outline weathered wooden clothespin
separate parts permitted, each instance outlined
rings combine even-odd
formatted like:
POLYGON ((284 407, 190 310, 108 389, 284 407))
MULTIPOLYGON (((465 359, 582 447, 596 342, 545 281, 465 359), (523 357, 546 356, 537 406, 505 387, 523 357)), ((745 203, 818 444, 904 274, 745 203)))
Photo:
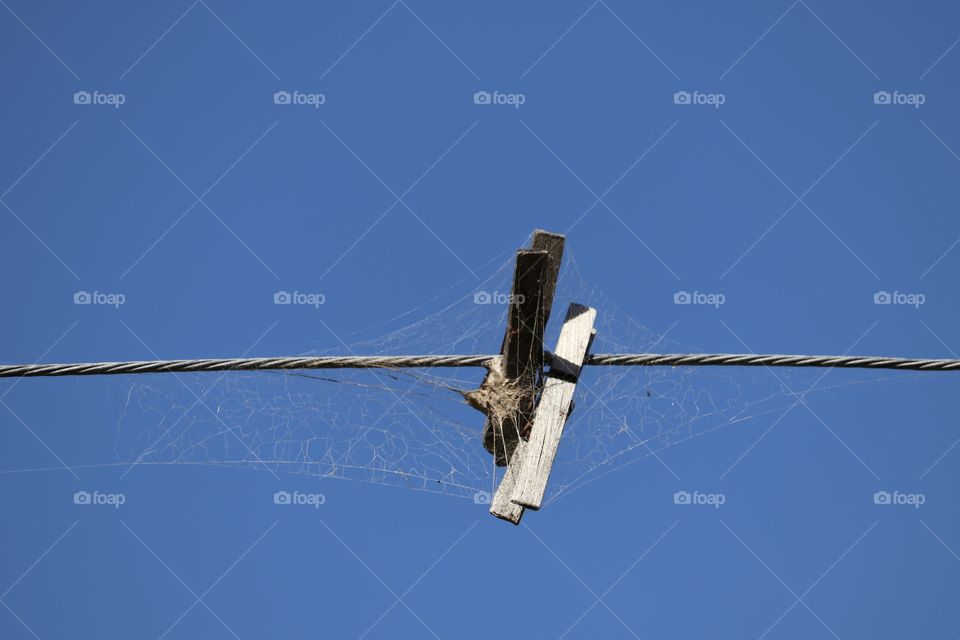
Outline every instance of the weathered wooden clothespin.
POLYGON ((488 373, 479 389, 465 395, 468 403, 486 413, 487 420, 483 430, 483 445, 494 457, 498 467, 507 464, 520 438, 528 435, 533 413, 538 376, 543 364, 543 285, 548 253, 541 250, 521 250, 517 252, 513 284, 509 299, 506 330, 499 358, 490 365, 488 373))
POLYGON ((519 525, 524 509, 524 500, 534 509, 539 509, 563 425, 550 418, 558 407, 565 406, 568 414, 574 383, 568 381, 578 374, 589 344, 582 345, 582 353, 578 358, 578 336, 589 316, 588 337, 591 332, 595 311, 575 305, 590 312, 583 318, 571 318, 573 307, 563 328, 557 350, 564 363, 577 363, 575 374, 571 365, 551 366, 551 375, 544 376, 543 332, 549 317, 558 277, 565 240, 563 235, 535 230, 531 249, 518 251, 508 311, 507 326, 500 357, 493 362, 480 388, 465 395, 468 403, 486 413, 487 419, 483 432, 483 444, 493 455, 498 466, 507 465, 507 469, 491 501, 491 514, 519 525), (548 389, 550 411, 546 410, 537 427, 538 401, 548 389), (552 381, 555 368, 557 379, 565 379, 571 387, 559 387, 552 381), (537 433, 534 451, 527 443, 537 433), (522 472, 523 465, 530 466, 530 471, 522 472))
POLYGON ((597 310, 574 303, 570 305, 550 365, 537 405, 530 435, 525 445, 511 501, 525 508, 537 510, 541 507, 547 484, 565 424, 571 412, 573 395, 587 354, 595 333, 594 326, 597 310))

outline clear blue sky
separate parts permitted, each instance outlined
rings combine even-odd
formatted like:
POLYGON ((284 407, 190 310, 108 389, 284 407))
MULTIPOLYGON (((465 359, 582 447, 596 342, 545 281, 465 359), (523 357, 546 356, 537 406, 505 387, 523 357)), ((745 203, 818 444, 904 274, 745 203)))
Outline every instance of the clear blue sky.
MULTIPOLYGON (((344 352, 338 338, 404 312, 448 288, 466 296, 535 226, 566 232, 582 275, 643 326, 700 350, 952 357, 960 350, 958 314, 960 163, 960 10, 949 2, 671 2, 432 3, 410 0, 345 3, 280 2, 55 3, 1 0, 0 154, 0 361, 23 362, 298 354, 314 349, 344 352), (272 304, 280 290, 323 294, 322 307, 272 304), (721 306, 673 303, 681 291, 723 295, 721 306), (123 305, 74 304, 76 293, 122 294, 123 305), (899 293, 889 304, 874 304, 879 292, 899 293)), ((0 531, 0 638, 517 637, 943 638, 960 636, 960 449, 956 405, 958 374, 870 375, 829 371, 804 403, 675 446, 609 473, 511 528, 471 500, 369 483, 207 466, 86 467, 120 461, 116 439, 131 379, 34 379, 0 384, 0 482, 5 524, 0 531), (325 495, 318 509, 272 504, 276 490, 325 495), (77 491, 124 496, 121 506, 73 504, 77 491), (721 507, 673 503, 682 491, 724 497, 721 507), (874 504, 877 491, 917 503, 874 504)), ((725 371, 749 401, 753 384, 779 385, 767 371, 725 371)), ((808 388, 821 373, 784 378, 808 388)))

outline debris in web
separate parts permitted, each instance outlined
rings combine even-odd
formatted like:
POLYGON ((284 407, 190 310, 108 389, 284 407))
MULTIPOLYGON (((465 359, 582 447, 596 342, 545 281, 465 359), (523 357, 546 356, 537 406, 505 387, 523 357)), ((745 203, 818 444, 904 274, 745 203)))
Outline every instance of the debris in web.
MULTIPOLYGON (((204 465, 258 469, 403 487, 489 501, 502 473, 481 442, 482 419, 476 406, 493 416, 514 414, 521 395, 495 379, 484 387, 482 369, 405 369, 202 373, 118 378, 111 383, 126 387, 116 438, 116 460, 127 464, 204 465)), ((748 370, 701 367, 587 367, 580 378, 574 399, 576 407, 567 423, 552 470, 545 504, 614 470, 642 461, 664 449, 720 429, 746 427, 768 415, 773 419, 797 401, 793 391, 807 389, 812 379, 810 371, 786 369, 773 376, 761 368, 748 370)), ((491 353, 501 344, 514 264, 510 258, 478 286, 460 282, 420 307, 372 330, 347 338, 351 352, 383 355, 402 354, 491 353)), ((564 310, 573 301, 597 309, 595 352, 688 352, 697 350, 674 342, 625 315, 600 290, 587 284, 569 250, 565 256, 552 306, 564 310)), ((562 312, 546 325, 545 343, 556 344, 562 312)), ((305 355, 343 353, 342 344, 328 351, 312 351, 305 355)), ((877 373, 863 374, 876 381, 877 373)))

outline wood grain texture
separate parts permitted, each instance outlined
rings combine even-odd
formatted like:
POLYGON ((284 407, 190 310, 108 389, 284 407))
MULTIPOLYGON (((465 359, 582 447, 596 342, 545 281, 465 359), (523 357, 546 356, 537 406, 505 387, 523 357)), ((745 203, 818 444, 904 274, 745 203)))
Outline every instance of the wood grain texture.
POLYGON ((505 473, 492 498, 491 503, 490 513, 499 518, 519 525, 523 514, 525 510, 523 506, 512 501, 516 490, 516 484, 525 455, 527 443, 521 439, 514 450, 509 462, 505 473))
POLYGON ((544 275, 543 293, 544 327, 548 324, 562 260, 565 243, 564 235, 535 228, 531 245, 531 249, 547 251, 548 261, 544 275))
POLYGON ((571 304, 561 330, 555 354, 555 363, 547 377, 534 418, 529 440, 526 444, 518 476, 515 480, 513 502, 525 508, 536 510, 540 508, 566 420, 569 414, 578 377, 592 339, 597 310, 577 304, 571 304))
MULTIPOLYGON (((543 332, 544 328, 543 297, 544 274, 548 263, 546 251, 522 250, 517 252, 514 279, 508 311, 507 325, 502 348, 502 381, 516 397, 512 399, 517 406, 505 413, 500 412, 498 419, 493 419, 489 414, 483 431, 483 443, 486 449, 492 453, 498 466, 506 465, 509 460, 518 441, 528 435, 534 409, 537 377, 543 365, 543 332)), ((490 383, 492 375, 488 375, 481 388, 490 383)))

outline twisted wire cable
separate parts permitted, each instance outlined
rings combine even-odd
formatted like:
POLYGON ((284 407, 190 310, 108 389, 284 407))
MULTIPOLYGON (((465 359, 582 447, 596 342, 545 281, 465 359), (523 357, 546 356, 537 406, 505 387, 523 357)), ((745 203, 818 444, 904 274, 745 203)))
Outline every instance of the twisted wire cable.
POLYGON ((604 366, 743 366, 851 368, 939 371, 960 370, 960 359, 914 359, 891 357, 864 356, 792 355, 762 354, 595 354, 587 357, 586 364, 604 366))
MULTIPOLYGON (((486 367, 497 355, 399 355, 395 356, 343 356, 169 360, 50 364, 0 365, 0 378, 138 374, 145 373, 174 373, 330 369, 374 369, 486 367)), ((588 356, 585 364, 592 366, 739 366, 847 368, 943 371, 960 370, 960 359, 916 359, 883 357, 752 354, 596 354, 588 356)), ((547 353, 547 363, 552 356, 547 353)))
POLYGON ((482 367, 494 356, 472 355, 418 355, 402 356, 341 356, 266 358, 249 358, 141 361, 19 365, 0 365, 0 377, 25 377, 87 375, 109 375, 151 373, 182 373, 228 371, 254 371, 312 369, 378 369, 456 367, 482 367))

